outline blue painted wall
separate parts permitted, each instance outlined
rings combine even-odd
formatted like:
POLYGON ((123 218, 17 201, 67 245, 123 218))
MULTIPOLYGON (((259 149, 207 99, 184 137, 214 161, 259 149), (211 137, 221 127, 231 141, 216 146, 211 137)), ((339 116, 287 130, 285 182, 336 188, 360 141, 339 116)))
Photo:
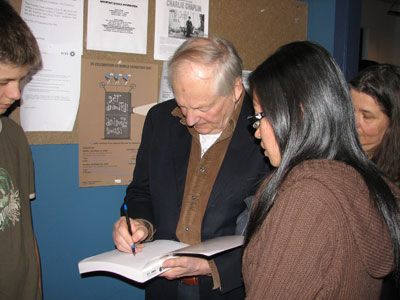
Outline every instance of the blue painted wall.
MULTIPOLYGON (((78 188, 78 145, 41 145, 31 147, 35 164, 36 188, 37 198, 32 203, 33 222, 41 255, 44 293, 44 300, 133 299, 145 299, 143 290, 127 282, 106 276, 100 276, 81 278, 77 266, 78 261, 86 257, 114 248, 111 235, 113 223, 119 216, 119 208, 125 192, 125 186, 93 188, 78 188)), ((332 53, 334 49, 335 27, 335 0, 309 0, 308 25, 308 39, 319 42, 332 53)))
POLYGON ((308 22, 307 39, 317 42, 326 48, 335 58, 348 81, 358 72, 359 49, 361 20, 362 0, 299 0, 308 3, 308 22))
POLYGON ((32 203, 32 212, 35 231, 41 256, 43 281, 44 299, 49 300, 127 299, 144 299, 144 292, 128 283, 108 276, 99 276, 83 278, 79 274, 77 264, 83 258, 114 249, 112 238, 112 225, 119 216, 119 210, 125 191, 125 186, 102 187, 92 188, 78 188, 78 145, 46 145, 44 146, 31 146, 35 167, 36 198, 32 203))
POLYGON ((335 18, 336 6, 336 0, 300 0, 308 3, 308 18, 307 39, 313 41, 317 42, 323 46, 333 55, 334 48, 335 18))
POLYGON ((335 15, 335 28, 334 56, 348 81, 356 75, 358 71, 359 58, 361 18, 362 4, 362 0, 354 0, 350 1, 346 0, 336 0, 336 11, 341 12, 335 15))

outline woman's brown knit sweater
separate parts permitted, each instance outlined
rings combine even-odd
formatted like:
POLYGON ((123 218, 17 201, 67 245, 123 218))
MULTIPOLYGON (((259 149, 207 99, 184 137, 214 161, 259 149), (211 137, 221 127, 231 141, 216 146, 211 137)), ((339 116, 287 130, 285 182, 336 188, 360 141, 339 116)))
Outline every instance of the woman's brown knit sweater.
MULTIPOLYGON (((314 160, 305 162, 293 169, 284 184, 275 201, 274 205, 259 231, 253 238, 244 251, 243 270, 247 299, 336 299, 379 299, 382 278, 390 273, 393 267, 392 245, 387 227, 369 197, 368 190, 361 176, 352 168, 342 163, 325 160, 314 160)), ((398 188, 395 192, 400 196, 398 188)))

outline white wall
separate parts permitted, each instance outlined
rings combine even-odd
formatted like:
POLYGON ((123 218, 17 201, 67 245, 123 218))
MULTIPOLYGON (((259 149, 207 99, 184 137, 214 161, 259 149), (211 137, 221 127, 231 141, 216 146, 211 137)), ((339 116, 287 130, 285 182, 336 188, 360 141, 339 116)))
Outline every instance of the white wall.
POLYGON ((391 6, 391 2, 379 0, 363 0, 362 5, 362 10, 361 25, 364 30, 363 39, 363 44, 362 59, 366 59, 376 61, 380 63, 388 63, 400 65, 400 17, 388 15, 387 12, 391 6))

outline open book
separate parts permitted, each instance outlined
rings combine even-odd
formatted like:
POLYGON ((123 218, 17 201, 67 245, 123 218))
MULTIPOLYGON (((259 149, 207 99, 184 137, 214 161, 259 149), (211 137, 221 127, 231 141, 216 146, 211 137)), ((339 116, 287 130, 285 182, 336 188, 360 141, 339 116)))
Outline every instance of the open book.
POLYGON ((142 283, 166 271, 162 266, 163 261, 169 258, 184 255, 192 255, 209 257, 221 252, 241 246, 243 243, 243 236, 224 236, 208 240, 204 242, 194 245, 190 245, 176 241, 166 240, 157 240, 145 243, 142 251, 135 254, 135 256, 131 253, 125 253, 118 250, 114 250, 81 260, 78 265, 80 274, 95 271, 105 271, 115 273, 138 282, 142 283))

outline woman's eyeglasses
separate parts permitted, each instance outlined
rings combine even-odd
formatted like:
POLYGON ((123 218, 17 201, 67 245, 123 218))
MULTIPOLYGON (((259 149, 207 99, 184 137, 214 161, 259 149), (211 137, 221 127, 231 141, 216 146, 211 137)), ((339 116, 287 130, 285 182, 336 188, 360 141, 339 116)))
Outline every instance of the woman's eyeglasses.
POLYGON ((254 129, 258 129, 260 125, 260 121, 264 116, 265 118, 265 113, 261 112, 253 116, 248 116, 247 118, 250 124, 254 129))

